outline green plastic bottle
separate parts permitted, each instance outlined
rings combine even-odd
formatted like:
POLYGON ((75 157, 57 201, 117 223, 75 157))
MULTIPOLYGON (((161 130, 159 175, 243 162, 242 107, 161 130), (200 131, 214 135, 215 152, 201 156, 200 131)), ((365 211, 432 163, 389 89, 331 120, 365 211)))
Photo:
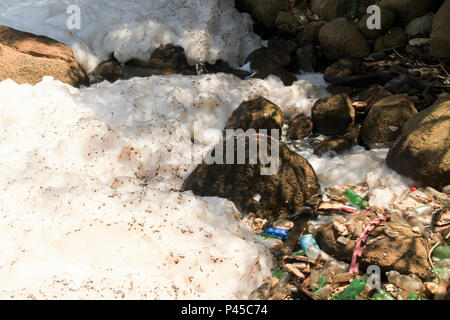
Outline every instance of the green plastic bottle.
POLYGON ((375 300, 395 300, 389 293, 382 289, 377 289, 375 293, 372 295, 372 299, 375 300))
POLYGON ((420 296, 416 295, 417 294, 410 293, 408 299, 409 300, 420 300, 420 296))
POLYGON ((433 256, 438 258, 441 259, 449 259, 450 257, 450 246, 437 246, 433 252, 433 256))
POLYGON ((344 197, 348 199, 349 199, 350 202, 356 205, 362 209, 367 209, 369 206, 369 202, 365 200, 354 191, 351 189, 347 189, 344 194, 344 197))
POLYGON ((339 300, 355 300, 355 297, 358 295, 365 289, 367 280, 370 276, 366 274, 362 276, 362 277, 354 279, 351 283, 339 297, 339 300))

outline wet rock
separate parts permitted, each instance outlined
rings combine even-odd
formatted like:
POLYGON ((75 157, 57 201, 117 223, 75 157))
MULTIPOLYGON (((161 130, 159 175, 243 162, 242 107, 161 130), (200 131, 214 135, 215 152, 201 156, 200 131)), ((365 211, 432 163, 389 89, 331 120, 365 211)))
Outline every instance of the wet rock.
POLYGON ((247 57, 246 62, 250 62, 250 66, 252 70, 259 70, 263 68, 268 65, 271 65, 279 67, 285 66, 289 64, 291 60, 290 53, 287 53, 286 49, 282 49, 285 47, 276 48, 273 47, 269 48, 259 48, 254 51, 247 57))
POLYGON ((301 25, 299 20, 291 11, 287 12, 285 11, 281 11, 278 15, 274 24, 274 27, 278 29, 280 31, 285 33, 294 34, 300 29, 301 25))
POLYGON ((304 114, 300 113, 291 120, 289 122, 289 128, 287 132, 286 137, 291 140, 300 140, 305 138, 312 134, 313 128, 313 123, 311 119, 304 114))
POLYGON ((148 68, 155 69, 183 71, 184 70, 190 69, 184 50, 182 47, 171 44, 161 45, 161 46, 153 51, 148 61, 133 60, 127 63, 129 64, 133 64, 148 68))
POLYGON ((371 107, 362 125, 359 137, 359 143, 368 149, 390 147, 398 136, 402 127, 417 111, 414 106, 414 105, 407 95, 396 95, 394 96, 389 96, 374 103, 371 107))
POLYGON ((274 23, 280 11, 287 6, 287 0, 236 0, 236 6, 241 9, 250 13, 252 17, 266 28, 270 28, 274 23))
POLYGON ((245 78, 250 76, 251 74, 250 72, 242 70, 236 69, 234 69, 225 61, 218 59, 215 64, 211 64, 207 62, 205 64, 206 72, 209 73, 226 73, 233 74, 241 79, 245 79, 245 78))
POLYGON ((331 60, 337 60, 348 56, 356 58, 361 58, 367 56, 370 52, 369 46, 364 36, 360 31, 357 26, 351 23, 345 18, 337 18, 322 27, 319 32, 319 40, 326 57, 331 60))
POLYGON ((446 0, 434 17, 431 36, 430 52, 434 57, 443 58, 450 58, 450 23, 449 25, 450 17, 450 0, 446 0))
POLYGON ((0 81, 10 78, 19 84, 27 83, 33 85, 41 81, 44 76, 51 76, 55 79, 66 83, 75 87, 82 85, 89 85, 90 81, 86 73, 75 59, 72 51, 68 46, 47 37, 24 32, 4 26, 0 26, 0 81))
POLYGON ((311 8, 312 12, 318 14, 322 18, 331 21, 346 14, 348 4, 346 0, 311 0, 311 8))
POLYGON ((243 102, 232 114, 226 125, 226 129, 242 129, 245 131, 251 128, 256 129, 276 129, 281 130, 283 123, 283 115, 281 109, 276 105, 263 97, 259 97, 255 99, 243 102))
POLYGON ((395 19, 395 14, 390 10, 386 8, 381 8, 381 29, 369 29, 367 26, 367 21, 371 15, 367 14, 362 17, 359 23, 359 27, 361 31, 367 39, 375 39, 379 36, 384 33, 392 27, 394 23, 395 19))
POLYGON ((358 124, 350 130, 349 134, 343 137, 333 137, 325 140, 320 143, 316 146, 315 146, 313 151, 315 155, 320 156, 324 153, 331 151, 341 154, 350 149, 354 145, 355 141, 358 136, 360 128, 358 124))
POLYGON ((323 141, 316 146, 313 151, 315 155, 320 156, 324 153, 328 152, 329 151, 334 151, 340 154, 344 153, 345 151, 350 149, 352 147, 353 143, 349 140, 344 137, 333 137, 323 141))
POLYGON ((400 20, 404 22, 408 22, 417 17, 420 17, 428 13, 435 5, 436 1, 432 0, 382 0, 379 5, 383 7, 387 8, 393 11, 400 20))
POLYGON ((302 27, 298 32, 296 38, 296 42, 299 47, 302 47, 308 44, 318 44, 319 42, 319 32, 320 30, 327 22, 323 20, 318 20, 320 21, 314 21, 307 24, 302 27))
POLYGON ((314 72, 316 69, 318 64, 319 56, 318 58, 318 53, 316 48, 312 43, 301 48, 298 48, 296 51, 295 65, 298 70, 300 70, 304 72, 314 72))
POLYGON ((377 38, 374 47, 375 51, 380 51, 405 45, 408 39, 406 34, 401 28, 395 27, 388 31, 384 34, 377 38))
POLYGON ((450 145, 450 137, 448 133, 450 132, 450 98, 447 96, 437 100, 434 105, 414 115, 403 127, 398 137, 390 149, 387 156, 386 161, 389 166, 400 173, 434 188, 439 189, 447 185, 450 180, 450 145))
POLYGON ((368 110, 375 103, 380 100, 387 97, 392 96, 392 94, 387 90, 383 87, 378 85, 375 85, 363 91, 359 94, 359 101, 363 101, 367 103, 368 110))
POLYGON ((297 47, 296 43, 290 40, 286 40, 282 38, 278 37, 271 37, 268 41, 268 49, 276 51, 281 52, 286 55, 290 55, 295 52, 295 51, 297 47))
POLYGON ((122 68, 119 62, 115 60, 111 60, 113 61, 107 61, 103 62, 99 65, 96 68, 92 73, 92 77, 96 79, 98 81, 106 80, 112 83, 120 79, 122 74, 122 68))
POLYGON ((353 75, 355 71, 354 60, 350 58, 344 58, 334 63, 327 68, 324 73, 324 79, 326 82, 333 83, 339 82, 343 79, 347 78, 352 75, 353 75))
POLYGON ((314 131, 321 134, 330 135, 343 135, 348 133, 355 123, 355 111, 352 105, 352 102, 347 94, 339 94, 333 96, 317 100, 312 109, 312 120, 314 124, 314 131))
MULTIPOLYGON (((226 198, 234 202, 243 212, 253 212, 259 217, 272 221, 295 213, 297 208, 314 195, 320 192, 320 186, 314 171, 308 161, 291 150, 282 143, 279 143, 278 170, 274 175, 263 175, 260 168, 267 168, 258 157, 256 164, 249 164, 249 140, 254 139, 259 143, 263 139, 267 142, 268 155, 272 155, 276 141, 263 134, 250 135, 249 139, 245 139, 245 164, 220 164, 214 163, 209 165, 204 162, 196 168, 186 180, 183 186, 183 190, 191 190, 196 194, 202 196, 216 196, 226 198), (257 202, 254 198, 255 193, 261 196, 257 202)), ((234 156, 236 157, 238 141, 243 136, 234 138, 230 136, 226 141, 234 140, 234 156)), ((222 150, 225 155, 225 143, 222 150)))
POLYGON ((285 86, 290 86, 293 82, 297 81, 297 78, 293 74, 286 70, 280 67, 272 65, 273 64, 269 64, 262 66, 255 75, 252 76, 255 78, 262 79, 266 79, 268 76, 273 75, 279 77, 285 86))
MULTIPOLYGON (((427 258, 428 252, 425 238, 416 234, 409 226, 393 221, 388 221, 376 227, 376 228, 369 233, 368 241, 363 248, 362 257, 357 259, 360 264, 360 269, 365 270, 370 265, 378 265, 383 273, 389 271, 394 270, 406 274, 415 274, 422 278, 426 278, 430 276, 430 267, 427 258), (385 226, 398 232, 398 237, 394 238, 387 236, 381 237, 384 233, 385 226), (377 241, 371 242, 369 240, 380 237, 377 241)), ((334 228, 332 222, 318 229, 316 236, 316 240, 322 250, 335 257, 347 262, 351 262, 352 255, 358 238, 354 235, 345 245, 337 240, 340 236, 339 232, 334 228)), ((364 226, 367 219, 367 214, 360 214, 356 218, 364 226)), ((369 216, 371 221, 377 216, 369 216)))
POLYGON ((433 20, 433 16, 430 14, 414 19, 407 25, 405 31, 409 37, 415 37, 419 35, 425 36, 429 36, 431 32, 432 28, 433 20))

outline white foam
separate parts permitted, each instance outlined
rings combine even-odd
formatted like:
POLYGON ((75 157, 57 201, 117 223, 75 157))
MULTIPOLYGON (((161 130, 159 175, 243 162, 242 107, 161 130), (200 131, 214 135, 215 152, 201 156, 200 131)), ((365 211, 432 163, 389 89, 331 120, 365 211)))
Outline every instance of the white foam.
POLYGON ((225 199, 196 197, 190 192, 181 193, 177 191, 196 164, 170 165, 169 159, 183 162, 183 152, 192 148, 191 136, 194 121, 202 121, 203 145, 196 150, 202 156, 215 144, 231 113, 245 99, 262 95, 278 104, 285 113, 295 113, 312 107, 314 92, 312 86, 300 81, 286 88, 278 78, 241 80, 231 75, 217 74, 189 77, 177 75, 133 79, 113 83, 103 82, 88 88, 77 89, 47 77, 35 86, 18 85, 11 80, 0 82, 0 281, 0 297, 29 298, 196 298, 219 299, 244 298, 270 274, 271 260, 267 247, 232 216, 238 214, 233 204, 225 199))
MULTIPOLYGON (((331 151, 318 156, 313 153, 313 149, 309 143, 314 139, 306 139, 302 141, 293 141, 289 143, 297 152, 308 160, 313 167, 317 175, 322 187, 365 184, 369 187, 369 197, 371 205, 389 208, 395 194, 399 198, 406 189, 413 184, 412 180, 400 175, 386 165, 385 159, 387 155, 388 149, 382 149, 366 150, 360 146, 356 146, 340 155, 331 151)), ((326 137, 320 137, 316 140, 322 140, 326 137)))
POLYGON ((251 20, 248 14, 241 14, 235 9, 233 0, 131 0, 127 1, 117 0, 74 0, 70 1, 52 0, 1 0, 0 5, 0 23, 24 31, 45 35, 68 45, 73 49, 76 58, 88 72, 93 70, 98 63, 106 59, 113 53, 118 60, 123 63, 133 58, 148 59, 155 48, 168 43, 182 46, 185 50, 190 63, 194 63, 207 61, 213 64, 218 58, 228 62, 234 67, 241 65, 250 52, 261 46, 261 39, 252 32, 251 20), (67 29, 67 21, 70 16, 66 11, 70 5, 77 5, 81 10, 81 30, 67 29))

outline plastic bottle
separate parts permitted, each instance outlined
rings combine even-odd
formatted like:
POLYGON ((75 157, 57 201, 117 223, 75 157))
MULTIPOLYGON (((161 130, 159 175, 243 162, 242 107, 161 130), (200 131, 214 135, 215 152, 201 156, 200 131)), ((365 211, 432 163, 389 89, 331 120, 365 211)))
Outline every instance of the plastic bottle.
POLYGON ((264 233, 267 234, 278 237, 281 237, 282 241, 283 240, 287 239, 288 235, 288 231, 283 229, 272 228, 268 228, 264 230, 264 233))
POLYGON ((326 285, 316 291, 315 292, 316 294, 325 299, 333 292, 333 288, 330 285, 326 285))
POLYGON ((437 246, 433 252, 433 257, 436 257, 440 259, 450 259, 450 246, 437 246))
POLYGON ((299 238, 299 242, 302 248, 305 252, 307 257, 313 260, 314 260, 318 257, 320 253, 320 249, 314 238, 315 237, 311 234, 308 234, 304 235, 299 238))
POLYGON ((354 191, 351 189, 347 189, 344 194, 344 197, 348 199, 349 199, 350 202, 355 205, 362 209, 367 209, 369 206, 369 202, 365 200, 354 191))
POLYGON ((396 300, 396 299, 392 297, 389 293, 382 289, 377 289, 375 293, 372 295, 372 299, 375 300, 396 300))
POLYGON ((358 295, 365 289, 367 280, 370 276, 366 274, 362 276, 362 277, 354 279, 348 287, 344 290, 339 297, 339 300, 355 300, 355 297, 358 295))
POLYGON ((317 290, 320 276, 320 274, 318 270, 312 270, 310 274, 310 281, 309 286, 313 291, 317 290))
POLYGON ((424 289, 423 283, 420 279, 411 277, 409 276, 403 275, 396 271, 391 271, 386 273, 389 282, 406 291, 410 293, 416 294, 420 294, 424 289))
POLYGON ((408 297, 408 300, 420 300, 420 296, 416 295, 417 294, 410 293, 408 297))

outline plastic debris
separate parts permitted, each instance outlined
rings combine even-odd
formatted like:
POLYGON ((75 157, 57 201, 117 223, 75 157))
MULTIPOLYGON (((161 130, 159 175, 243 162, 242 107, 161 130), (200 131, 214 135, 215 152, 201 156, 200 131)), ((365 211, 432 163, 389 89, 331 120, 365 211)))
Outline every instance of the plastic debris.
POLYGON ((286 240, 288 237, 288 231, 283 229, 273 228, 268 228, 264 230, 264 234, 266 234, 274 236, 280 238, 278 239, 286 240))
POLYGON ((345 197, 353 204, 357 206, 362 209, 367 209, 369 206, 369 202, 366 200, 365 200, 354 191, 351 189, 347 189, 344 194, 344 198, 345 197))

